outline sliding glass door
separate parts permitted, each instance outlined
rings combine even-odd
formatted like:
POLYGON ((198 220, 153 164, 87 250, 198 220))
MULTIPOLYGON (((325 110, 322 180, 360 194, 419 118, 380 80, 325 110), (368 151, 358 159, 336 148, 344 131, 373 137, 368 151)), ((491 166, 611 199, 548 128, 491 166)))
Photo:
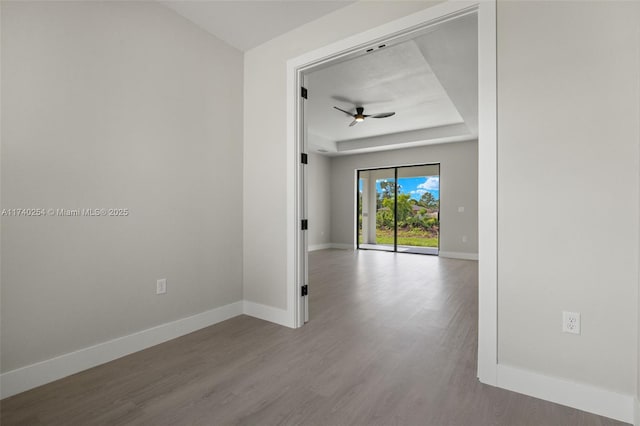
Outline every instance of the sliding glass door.
POLYGON ((358 184, 357 209, 358 248, 402 252, 437 255, 439 244, 440 165, 435 163, 426 165, 393 167, 375 169, 359 170, 357 176, 358 184))

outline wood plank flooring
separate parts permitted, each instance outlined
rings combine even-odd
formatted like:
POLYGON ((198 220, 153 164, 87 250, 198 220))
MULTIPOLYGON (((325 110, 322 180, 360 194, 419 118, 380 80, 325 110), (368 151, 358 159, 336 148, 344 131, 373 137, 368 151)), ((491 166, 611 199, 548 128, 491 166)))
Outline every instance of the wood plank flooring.
POLYGON ((481 384, 476 380, 477 323, 477 262, 417 255, 370 251, 323 250, 310 254, 311 322, 295 331, 244 315, 7 399, 0 402, 0 423, 4 426, 23 425, 372 425, 618 425, 615 421, 481 384))

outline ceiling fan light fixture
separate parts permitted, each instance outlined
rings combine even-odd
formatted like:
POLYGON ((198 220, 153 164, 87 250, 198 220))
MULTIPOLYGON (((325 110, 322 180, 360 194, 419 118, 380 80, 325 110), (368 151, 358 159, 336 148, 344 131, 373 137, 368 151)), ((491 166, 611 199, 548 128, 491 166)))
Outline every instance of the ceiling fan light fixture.
POLYGON ((395 112, 382 113, 371 115, 364 115, 364 107, 357 105, 355 114, 335 106, 333 108, 340 111, 353 118, 353 120, 349 126, 349 128, 365 120, 365 118, 369 117, 378 119, 379 118, 386 118, 395 115, 395 112))

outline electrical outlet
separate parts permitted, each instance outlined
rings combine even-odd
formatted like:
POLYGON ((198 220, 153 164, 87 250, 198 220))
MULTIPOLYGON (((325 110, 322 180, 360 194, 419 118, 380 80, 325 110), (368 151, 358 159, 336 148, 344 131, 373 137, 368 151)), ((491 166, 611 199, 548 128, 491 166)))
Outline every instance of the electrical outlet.
POLYGON ((167 290, 166 285, 167 287, 167 280, 165 279, 159 279, 157 280, 156 291, 156 295, 165 294, 167 290))
POLYGON ((563 324, 562 331, 567 333, 580 334, 581 330, 580 321, 580 313, 563 311, 563 324))
POLYGON ((462 241, 463 243, 467 243, 468 241, 468 239, 466 235, 462 236, 462 241))

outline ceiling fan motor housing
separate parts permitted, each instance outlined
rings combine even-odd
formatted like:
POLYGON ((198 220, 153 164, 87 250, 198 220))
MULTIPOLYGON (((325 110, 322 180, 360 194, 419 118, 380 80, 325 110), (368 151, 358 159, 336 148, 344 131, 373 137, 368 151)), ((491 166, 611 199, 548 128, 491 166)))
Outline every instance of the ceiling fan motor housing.
POLYGON ((395 115, 395 112, 391 112, 383 113, 372 115, 364 115, 364 107, 360 106, 356 106, 356 112, 355 114, 335 106, 333 108, 342 112, 354 118, 354 121, 348 126, 351 127, 360 122, 364 121, 366 117, 379 118, 386 118, 395 115))

